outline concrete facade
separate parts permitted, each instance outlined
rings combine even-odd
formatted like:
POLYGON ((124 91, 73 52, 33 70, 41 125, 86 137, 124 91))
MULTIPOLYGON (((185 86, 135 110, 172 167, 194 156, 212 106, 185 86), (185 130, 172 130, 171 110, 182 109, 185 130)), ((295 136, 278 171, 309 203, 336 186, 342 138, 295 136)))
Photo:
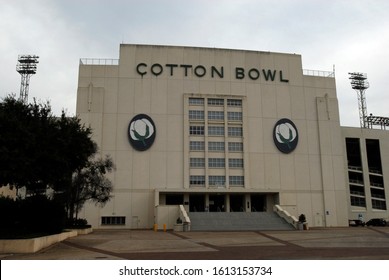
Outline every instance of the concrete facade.
POLYGON ((347 127, 342 127, 342 135, 345 140, 346 162, 348 176, 349 192, 348 202, 349 208, 349 219, 359 219, 365 221, 374 218, 383 218, 387 219, 389 216, 387 205, 389 190, 388 186, 389 178, 389 131, 373 129, 367 129, 347 127))
POLYGON ((85 123, 93 128, 93 138, 99 146, 101 155, 111 155, 116 165, 116 170, 110 177, 114 185, 113 197, 103 209, 87 204, 81 214, 96 228, 151 228, 160 214, 172 224, 177 217, 175 204, 183 204, 189 213, 193 211, 272 211, 273 205, 279 205, 293 215, 305 214, 311 227, 347 226, 354 210, 349 207, 350 200, 346 159, 345 138, 350 132, 340 126, 335 79, 333 73, 322 75, 303 75, 301 55, 265 52, 188 47, 137 45, 124 45, 120 46, 120 60, 80 60, 77 100, 77 114, 85 123), (293 151, 281 152, 275 144, 278 140, 288 147, 297 143, 293 151), (130 142, 131 137, 143 145, 144 151, 137 150, 130 142), (146 141, 151 135, 155 138, 151 146, 146 141), (287 120, 295 125, 294 130, 287 120))

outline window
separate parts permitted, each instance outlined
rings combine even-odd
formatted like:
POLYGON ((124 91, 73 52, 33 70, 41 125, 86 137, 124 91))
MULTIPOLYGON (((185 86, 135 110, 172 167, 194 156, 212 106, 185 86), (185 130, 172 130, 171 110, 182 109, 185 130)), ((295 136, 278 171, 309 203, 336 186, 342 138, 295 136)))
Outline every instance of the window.
POLYGON ((372 208, 375 209, 386 210, 386 202, 382 200, 378 200, 372 199, 372 208))
POLYGON ((208 120, 218 120, 223 121, 224 119, 224 112, 222 111, 209 111, 208 114, 208 120))
POLYGON ((223 142, 208 142, 208 150, 211 151, 224 151, 225 149, 225 143, 223 142))
POLYGON ((232 168, 243 168, 244 163, 243 160, 244 159, 229 159, 229 167, 232 168))
POLYGON ((351 185, 349 186, 350 192, 350 194, 355 195, 361 196, 365 196, 364 187, 362 186, 351 185))
POLYGON ((189 119, 192 120, 204 120, 204 111, 196 110, 189 110, 189 119))
POLYGON ((243 151, 243 143, 239 142, 229 142, 228 145, 228 150, 231 152, 236 152, 240 151, 239 152, 243 151))
POLYGON ((225 133, 224 126, 209 126, 208 129, 208 135, 211 136, 224 136, 225 133))
POLYGON ((243 136, 243 132, 242 127, 228 127, 228 136, 235 137, 239 137, 243 136))
POLYGON ((205 176, 190 176, 190 185, 193 186, 204 186, 205 184, 205 176))
POLYGON ((202 141, 190 141, 190 151, 204 151, 205 149, 205 143, 202 141))
POLYGON ((372 199, 373 198, 385 199, 385 193, 384 189, 371 188, 370 191, 372 199))
POLYGON ((190 135, 204 135, 204 126, 190 126, 190 135))
POLYGON ((201 167, 205 167, 205 159, 203 158, 190 158, 190 167, 197 168, 201 167))
POLYGON ((224 168, 225 166, 225 159, 223 158, 209 158, 208 161, 208 167, 211 168, 224 168))
POLYGON ((227 112, 227 117, 229 121, 242 121, 242 112, 227 112))
POLYGON ((380 144, 379 140, 375 139, 366 139, 366 149, 367 157, 369 172, 371 173, 382 174, 382 164, 381 159, 380 144))
POLYGON ((126 217, 124 216, 104 216, 102 217, 101 218, 101 224, 104 225, 125 225, 126 217))
POLYGON ((208 98, 208 105, 221 106, 225 105, 224 104, 224 99, 208 98))
POLYGON ((224 186, 225 184, 225 176, 209 176, 209 185, 214 186, 224 186))
POLYGON ((229 176, 229 182, 230 186, 243 186, 244 184, 244 176, 229 176))
POLYGON ((202 98, 189 98, 189 105, 204 105, 204 99, 202 98))
POLYGON ((346 145, 347 157, 348 165, 349 169, 362 170, 362 163, 360 145, 360 140, 357 138, 346 138, 346 145))
POLYGON ((242 107, 242 100, 238 99, 227 99, 227 105, 233 107, 242 107))
POLYGON ((354 206, 366 207, 366 205, 365 198, 364 198, 353 196, 350 197, 351 201, 351 205, 354 206))

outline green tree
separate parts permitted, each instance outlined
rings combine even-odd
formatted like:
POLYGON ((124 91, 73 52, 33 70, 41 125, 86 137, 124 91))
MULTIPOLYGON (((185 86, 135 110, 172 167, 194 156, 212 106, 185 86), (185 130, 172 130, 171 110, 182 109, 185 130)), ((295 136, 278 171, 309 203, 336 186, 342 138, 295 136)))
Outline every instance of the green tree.
POLYGON ((90 128, 83 125, 78 117, 68 117, 63 111, 60 117, 54 117, 49 103, 37 103, 35 99, 33 103, 26 104, 12 96, 6 96, 0 104, 0 186, 8 185, 18 188, 25 187, 28 195, 46 194, 46 190, 50 188, 54 190, 54 199, 63 205, 70 219, 80 210, 85 201, 90 199, 97 203, 103 204, 109 200, 112 186, 109 180, 105 177, 106 173, 112 171, 113 165, 112 159, 96 160, 97 146, 91 139, 92 132, 90 128))
POLYGON ((107 156, 105 159, 90 160, 84 168, 75 172, 72 178, 71 190, 65 194, 68 196, 72 196, 67 199, 68 203, 66 208, 69 219, 76 218, 78 217, 78 213, 82 208, 86 201, 91 201, 101 206, 103 206, 111 197, 110 193, 111 193, 113 187, 111 181, 106 178, 106 174, 113 171, 114 167, 114 164, 111 158, 107 156))
POLYGON ((90 157, 96 153, 97 149, 96 145, 91 139, 91 129, 82 125, 77 117, 67 117, 63 111, 60 118, 54 116, 49 103, 37 103, 34 99, 34 103, 26 104, 8 95, 0 105, 0 162, 1 166, 0 177, 0 185, 8 184, 17 188, 26 187, 28 194, 34 194, 45 193, 48 186, 52 187, 59 191, 71 181, 71 175, 77 170, 86 166, 90 157))
POLYGON ((55 139, 50 139, 53 134, 55 119, 52 115, 49 104, 38 104, 35 102, 27 105, 11 96, 4 99, 0 104, 0 129, 1 133, 0 142, 0 185, 9 185, 16 188, 25 187, 31 192, 36 192, 46 187, 51 181, 50 175, 45 167, 48 165, 54 168, 59 163, 52 160, 48 162, 52 150, 50 144, 55 139))

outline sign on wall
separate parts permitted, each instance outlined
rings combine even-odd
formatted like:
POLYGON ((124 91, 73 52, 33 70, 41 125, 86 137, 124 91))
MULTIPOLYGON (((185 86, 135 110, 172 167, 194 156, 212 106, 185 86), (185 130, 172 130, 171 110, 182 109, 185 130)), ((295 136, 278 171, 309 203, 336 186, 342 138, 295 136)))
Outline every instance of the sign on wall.
POLYGON ((128 128, 128 135, 129 141, 133 148, 139 151, 144 151, 150 148, 154 142, 156 134, 156 130, 155 125, 152 119, 148 115, 142 114, 137 114, 130 122, 128 128))
POLYGON ((290 120, 286 118, 283 118, 278 121, 275 125, 273 131, 273 139, 275 144, 279 151, 280 151, 287 154, 292 152, 296 147, 298 143, 298 132, 297 128, 294 123, 290 120))

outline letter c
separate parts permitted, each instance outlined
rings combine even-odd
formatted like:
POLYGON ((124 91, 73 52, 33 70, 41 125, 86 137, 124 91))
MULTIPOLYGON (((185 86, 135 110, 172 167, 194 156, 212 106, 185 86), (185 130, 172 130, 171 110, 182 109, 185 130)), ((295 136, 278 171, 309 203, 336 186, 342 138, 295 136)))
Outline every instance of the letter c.
POLYGON ((142 71, 141 72, 140 67, 147 67, 147 64, 143 63, 139 63, 136 68, 137 73, 142 76, 142 79, 144 75, 147 74, 147 71, 142 71))

